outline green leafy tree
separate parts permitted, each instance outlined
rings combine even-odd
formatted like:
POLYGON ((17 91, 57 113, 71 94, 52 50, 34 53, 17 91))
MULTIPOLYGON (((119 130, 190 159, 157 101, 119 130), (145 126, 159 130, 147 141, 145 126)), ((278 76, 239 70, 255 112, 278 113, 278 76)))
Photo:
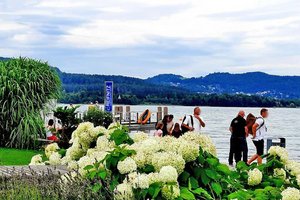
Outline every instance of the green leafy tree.
POLYGON ((113 121, 113 119, 112 114, 101 110, 96 107, 91 107, 93 108, 89 108, 86 114, 84 115, 83 120, 86 121, 93 123, 96 126, 104 126, 106 129, 113 121))
POLYGON ((61 120, 62 128, 63 129, 59 131, 60 135, 60 146, 64 148, 68 148, 69 146, 69 141, 71 138, 72 132, 76 129, 78 125, 82 120, 76 117, 77 113, 79 113, 75 110, 81 106, 76 106, 71 108, 63 107, 57 107, 56 110, 53 110, 54 114, 55 117, 61 120))
POLYGON ((26 148, 33 147, 37 138, 45 132, 44 127, 44 123, 41 117, 40 111, 44 108, 45 104, 51 99, 55 99, 59 97, 60 85, 61 85, 60 80, 57 74, 47 63, 27 58, 22 58, 18 58, 0 62, 0 141, 0 145, 9 147, 26 148))

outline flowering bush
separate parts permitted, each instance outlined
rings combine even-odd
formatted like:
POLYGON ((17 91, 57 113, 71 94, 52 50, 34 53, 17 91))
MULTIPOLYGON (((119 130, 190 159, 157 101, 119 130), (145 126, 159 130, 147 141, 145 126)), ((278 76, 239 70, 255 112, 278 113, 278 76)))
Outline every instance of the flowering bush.
MULTIPOLYGON (((272 147, 267 155, 267 162, 259 166, 255 164, 248 166, 242 162, 238 163, 236 171, 230 170, 228 166, 219 162, 216 156, 216 149, 210 137, 194 132, 189 132, 178 138, 168 136, 164 137, 152 137, 145 133, 141 132, 136 133, 133 138, 129 137, 127 128, 118 124, 112 124, 106 129, 102 127, 95 127, 90 123, 81 123, 72 135, 71 146, 66 152, 65 156, 61 157, 55 145, 45 148, 49 159, 45 164, 57 165, 62 164, 86 178, 93 182, 92 188, 93 192, 100 192, 108 199, 122 200, 127 199, 249 199, 289 199, 291 195, 296 197, 299 190, 300 176, 299 163, 288 159, 287 151, 280 147, 272 147), (295 189, 287 189, 290 187, 295 189)), ((32 164, 44 164, 38 155, 32 159, 32 164)))
POLYGON ((248 185, 253 186, 260 184, 262 180, 262 173, 259 169, 255 168, 255 169, 249 171, 248 174, 248 185))

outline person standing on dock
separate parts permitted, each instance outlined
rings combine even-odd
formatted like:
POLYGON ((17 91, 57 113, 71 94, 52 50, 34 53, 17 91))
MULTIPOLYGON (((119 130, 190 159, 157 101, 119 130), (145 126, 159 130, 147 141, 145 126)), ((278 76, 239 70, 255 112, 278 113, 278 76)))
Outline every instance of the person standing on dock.
POLYGON ((205 127, 205 124, 202 117, 199 115, 201 115, 201 111, 200 107, 195 107, 194 110, 194 114, 189 117, 190 116, 185 117, 185 118, 182 123, 182 126, 186 128, 186 129, 190 131, 194 131, 200 133, 202 127, 205 127))
POLYGON ((236 165, 240 160, 241 162, 242 153, 243 151, 243 160, 246 164, 248 160, 248 148, 246 138, 247 134, 246 121, 244 118, 246 113, 242 110, 238 113, 237 117, 232 120, 231 124, 229 129, 231 133, 230 144, 230 148, 229 157, 228 161, 230 166, 233 166, 233 156, 235 159, 236 165))
POLYGON ((265 136, 267 133, 267 127, 265 121, 266 118, 268 118, 269 114, 267 109, 263 108, 260 113, 261 116, 256 119, 255 124, 254 124, 252 129, 253 133, 253 137, 252 139, 257 151, 255 155, 251 156, 253 157, 246 163, 249 165, 255 160, 257 159, 257 162, 259 165, 262 164, 262 159, 261 157, 264 153, 264 140, 265 136))

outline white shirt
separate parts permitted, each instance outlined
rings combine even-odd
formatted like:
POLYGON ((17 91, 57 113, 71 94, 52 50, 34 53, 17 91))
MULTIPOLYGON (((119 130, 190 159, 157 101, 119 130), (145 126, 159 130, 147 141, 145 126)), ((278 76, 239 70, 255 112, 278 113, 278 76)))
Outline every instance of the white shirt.
POLYGON ((267 131, 267 127, 264 119, 260 117, 258 118, 257 119, 255 123, 259 125, 257 128, 256 133, 256 137, 252 140, 256 141, 263 140, 265 138, 267 131))
POLYGON ((50 137, 53 136, 51 129, 54 127, 47 127, 46 130, 46 137, 50 137))
MULTIPOLYGON (((199 132, 200 133, 202 125, 201 127, 201 125, 199 120, 192 115, 193 121, 193 127, 195 132, 199 132)), ((190 127, 192 127, 191 116, 189 115, 187 115, 185 120, 182 122, 190 127)), ((204 118, 200 117, 201 120, 204 120, 202 119, 204 118)))

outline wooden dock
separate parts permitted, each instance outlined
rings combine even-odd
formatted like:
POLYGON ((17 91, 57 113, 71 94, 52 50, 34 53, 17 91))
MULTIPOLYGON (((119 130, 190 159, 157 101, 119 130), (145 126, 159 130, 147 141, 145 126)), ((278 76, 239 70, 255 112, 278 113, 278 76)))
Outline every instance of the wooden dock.
POLYGON ((130 132, 134 131, 138 131, 149 132, 152 130, 155 130, 155 126, 156 122, 153 122, 145 124, 131 123, 132 124, 126 123, 123 122, 122 125, 127 125, 129 129, 130 132))

